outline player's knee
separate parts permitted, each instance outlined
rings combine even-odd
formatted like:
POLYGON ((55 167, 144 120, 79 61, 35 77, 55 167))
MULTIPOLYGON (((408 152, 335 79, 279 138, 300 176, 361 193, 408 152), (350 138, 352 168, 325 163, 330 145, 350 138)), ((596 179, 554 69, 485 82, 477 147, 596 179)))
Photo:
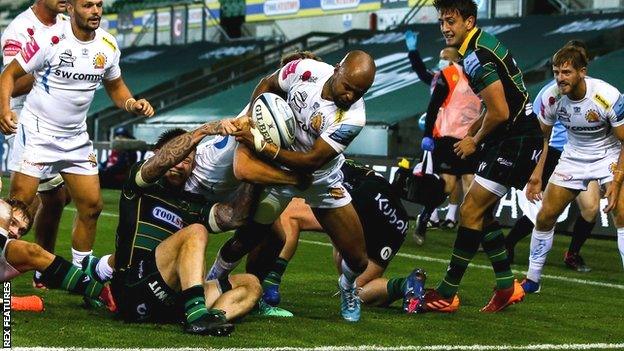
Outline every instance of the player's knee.
POLYGON ((84 206, 81 206, 82 211, 79 210, 79 217, 83 219, 93 220, 97 220, 103 209, 103 202, 101 198, 99 199, 87 202, 84 206))
POLYGON ((580 209, 581 215, 585 220, 589 222, 593 222, 595 219, 600 207, 598 201, 594 202, 596 203, 587 204, 583 204, 583 205, 580 209))
POLYGON ((619 228, 624 227, 624 208, 624 204, 618 204, 618 206, 615 211, 614 216, 614 223, 617 228, 619 228))
POLYGON ((195 244, 204 246, 208 244, 209 238, 209 233, 206 227, 201 224, 196 223, 190 225, 185 228, 186 237, 185 240, 187 241, 191 241, 195 244))
POLYGON ((461 219, 464 224, 474 222, 479 219, 480 215, 482 211, 475 206, 472 201, 465 201, 469 199, 468 198, 461 204, 460 209, 460 215, 461 219))
POLYGON ((543 206, 538 213, 536 217, 536 227, 539 229, 550 229, 555 225, 556 221, 556 214, 549 207, 543 206))

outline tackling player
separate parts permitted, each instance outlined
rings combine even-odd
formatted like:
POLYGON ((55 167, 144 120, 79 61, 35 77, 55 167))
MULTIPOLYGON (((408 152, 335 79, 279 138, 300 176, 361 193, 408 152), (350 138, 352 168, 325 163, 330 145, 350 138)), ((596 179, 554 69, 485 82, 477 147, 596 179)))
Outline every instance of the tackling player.
POLYGON ((6 68, 0 78, 0 130, 6 134, 17 133, 10 157, 10 169, 13 173, 10 195, 30 205, 34 199, 40 179, 50 178, 60 172, 75 203, 78 212, 72 235, 74 248, 73 261, 78 263, 91 252, 95 235, 96 223, 102 208, 102 203, 97 172, 97 162, 86 128, 86 115, 96 89, 102 83, 116 106, 138 115, 151 116, 155 112, 146 100, 135 100, 122 79, 119 64, 120 52, 114 37, 99 27, 102 14, 103 0, 68 0, 68 10, 71 20, 62 22, 47 31, 34 34, 11 63, 6 68), (28 95, 17 125, 15 113, 10 110, 9 101, 19 79, 32 72, 35 80, 33 88, 28 95))
MULTIPOLYGON (((20 52, 23 47, 31 40, 35 33, 46 32, 57 23, 70 20, 62 14, 66 11, 67 5, 66 0, 36 0, 34 4, 11 21, 2 34, 1 42, 3 57, 3 66, 7 66, 20 52)), ((38 197, 40 201, 34 221, 35 241, 47 251, 53 253, 58 232, 58 228, 64 206, 70 201, 69 195, 62 183, 60 176, 55 177, 51 176, 47 179, 42 179, 38 189, 38 197)), ((17 81, 15 90, 13 94, 15 97, 11 99, 11 109, 19 116, 26 98, 26 94, 31 90, 34 79, 33 74, 28 74, 17 81)), ((35 272, 32 285, 40 289, 45 287, 40 281, 41 272, 35 272)), ((77 243, 72 248, 84 247, 85 243, 80 243, 80 238, 76 238, 77 243)), ((79 262, 73 263, 79 266, 79 262)))
POLYGON ((434 6, 438 12, 440 28, 447 44, 458 47, 463 58, 462 65, 474 92, 480 96, 486 108, 482 122, 474 135, 469 135, 454 145, 457 155, 465 159, 473 154, 482 143, 484 151, 474 180, 461 206, 461 221, 450 262, 444 278, 435 289, 427 291, 425 298, 427 311, 456 312, 460 303, 457 294, 461 280, 469 264, 477 253, 480 243, 490 260, 496 277, 496 289, 490 301, 481 312, 496 312, 524 299, 524 292, 512 273, 505 249, 503 232, 492 217, 492 208, 500 198, 504 196, 510 187, 522 188, 528 179, 542 147, 538 123, 532 111, 521 73, 509 51, 496 38, 477 27, 477 4, 472 0, 434 0, 434 6))
MULTIPOLYGON (((360 290, 358 295, 364 304, 376 306, 385 306, 403 297, 403 308, 408 313, 414 313, 422 306, 424 290, 424 272, 417 269, 406 277, 389 279, 381 277, 403 243, 409 224, 409 219, 406 211, 391 185, 381 176, 376 175, 374 171, 347 160, 341 168, 344 175, 344 185, 353 198, 353 205, 362 224, 369 260, 366 270, 357 278, 356 283, 360 290)), ((311 209, 302 199, 293 198, 272 228, 286 241, 279 256, 263 276, 263 298, 269 305, 277 305, 280 301, 279 287, 284 272, 298 245, 300 231, 324 231, 316 219, 311 209)), ((334 249, 334 257, 339 273, 341 273, 341 255, 334 249)), ((248 259, 247 267, 256 267, 255 260, 248 259)), ((254 256, 264 257, 265 252, 257 252, 254 256)))
MULTIPOLYGON (((126 321, 184 321, 185 331, 192 334, 228 335, 233 329, 233 325, 226 322, 240 317, 249 312, 259 299, 261 292, 260 284, 256 278, 248 274, 234 275, 225 279, 204 282, 205 252, 210 233, 220 232, 239 226, 244 222, 254 201, 251 191, 252 186, 244 184, 236 190, 232 199, 218 203, 208 202, 200 195, 184 191, 184 185, 193 171, 196 145, 207 135, 232 133, 236 129, 228 120, 207 123, 192 132, 176 129, 163 133, 156 144, 154 157, 133 166, 129 177, 123 186, 120 201, 120 214, 114 259, 106 259, 114 262, 115 270, 112 280, 113 294, 119 298, 119 312, 126 321)), ((85 270, 102 278, 98 271, 99 261, 90 260, 85 270)))
MULTIPOLYGON (((575 47, 567 46, 558 51, 553 58, 553 71, 557 84, 546 91, 542 99, 542 107, 539 117, 544 133, 544 143, 548 146, 553 124, 558 120, 568 131, 568 141, 547 185, 543 197, 542 206, 537 215, 535 227, 532 233, 529 270, 523 285, 527 292, 537 292, 540 288, 541 272, 548 253, 552 246, 556 220, 570 202, 582 191, 586 190, 589 183, 595 180, 605 187, 608 204, 604 209, 605 214, 613 210, 620 252, 624 254, 624 193, 620 192, 624 175, 624 99, 617 89, 604 81, 587 77, 587 58, 583 51, 575 47)), ((526 191, 528 200, 541 200, 541 179, 547 155, 545 151, 533 173, 526 191)))

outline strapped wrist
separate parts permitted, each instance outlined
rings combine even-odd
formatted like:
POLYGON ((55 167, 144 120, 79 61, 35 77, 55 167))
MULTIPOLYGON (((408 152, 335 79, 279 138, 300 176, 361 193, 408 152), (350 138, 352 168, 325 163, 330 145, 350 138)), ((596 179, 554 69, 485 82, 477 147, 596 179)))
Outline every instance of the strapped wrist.
POLYGON ((133 105, 137 100, 131 97, 126 100, 124 104, 124 110, 128 112, 132 112, 131 108, 132 108, 133 105))

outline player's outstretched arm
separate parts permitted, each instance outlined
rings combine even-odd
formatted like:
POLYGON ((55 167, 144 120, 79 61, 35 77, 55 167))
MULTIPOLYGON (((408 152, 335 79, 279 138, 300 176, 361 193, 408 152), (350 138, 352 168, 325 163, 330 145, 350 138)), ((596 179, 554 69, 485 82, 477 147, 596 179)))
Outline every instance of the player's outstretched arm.
POLYGON ((149 184, 156 182, 161 177, 172 167, 185 159, 206 136, 219 134, 226 135, 238 129, 232 123, 231 119, 225 119, 207 123, 194 130, 181 135, 164 144, 161 148, 156 150, 154 156, 147 160, 141 168, 141 177, 143 181, 149 184))
POLYGON ((134 99, 129 89, 121 77, 111 80, 105 80, 104 85, 107 92, 114 104, 119 108, 123 109, 128 112, 143 116, 149 117, 153 116, 155 112, 154 109, 148 101, 144 99, 140 99, 138 100, 134 99))
POLYGON ((614 175, 613 180, 609 185, 606 191, 605 196, 607 198, 608 202, 607 206, 602 210, 607 213, 615 209, 618 205, 617 201, 622 185, 624 181, 624 124, 613 128, 614 135, 617 137, 621 144, 620 152, 619 154, 617 166, 613 172, 614 175))
POLYGON ((302 182, 301 178, 296 173, 284 170, 269 164, 258 158, 248 147, 240 143, 237 147, 233 163, 234 176, 239 180, 250 183, 266 185, 298 185, 302 182))
POLYGON ((17 127, 17 117, 14 112, 10 108, 10 99, 15 88, 15 84, 18 79, 26 75, 26 73, 20 64, 14 60, 5 69, 0 76, 0 131, 4 134, 15 134, 17 127))

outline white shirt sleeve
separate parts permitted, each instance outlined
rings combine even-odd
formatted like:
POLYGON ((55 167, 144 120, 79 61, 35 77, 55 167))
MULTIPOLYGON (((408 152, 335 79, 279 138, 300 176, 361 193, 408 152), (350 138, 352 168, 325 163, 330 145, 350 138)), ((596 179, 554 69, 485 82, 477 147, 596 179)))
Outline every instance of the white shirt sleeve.
MULTIPOLYGON (((554 125, 557 119, 556 110, 557 103, 555 102, 555 98, 552 94, 552 87, 546 90, 542 95, 541 93, 540 102, 541 106, 538 114, 537 114, 540 121, 546 125, 550 126, 554 125)), ((556 88, 556 84, 554 87, 556 88)))
POLYGON ((5 31, 2 35, 1 43, 2 47, 3 62, 3 66, 7 65, 19 54, 22 49, 23 45, 27 40, 27 36, 21 35, 15 30, 15 26, 10 25, 5 31))
POLYGON ((337 110, 335 116, 332 121, 322 133, 320 137, 339 153, 343 153, 352 141, 357 137, 364 126, 366 121, 363 100, 360 100, 347 111, 337 110))
POLYGON ((121 53, 119 49, 115 50, 115 55, 112 61, 112 63, 105 71, 104 76, 104 80, 109 81, 114 80, 120 77, 121 77, 120 60, 121 53))
POLYGON ((14 57, 24 70, 27 73, 31 73, 44 67, 46 59, 46 55, 52 43, 49 36, 35 34, 35 36, 29 39, 23 46, 19 54, 14 57))
POLYGON ((608 116, 609 122, 611 126, 616 127, 620 126, 624 124, 624 96, 618 93, 618 97, 613 106, 608 112, 608 116))

